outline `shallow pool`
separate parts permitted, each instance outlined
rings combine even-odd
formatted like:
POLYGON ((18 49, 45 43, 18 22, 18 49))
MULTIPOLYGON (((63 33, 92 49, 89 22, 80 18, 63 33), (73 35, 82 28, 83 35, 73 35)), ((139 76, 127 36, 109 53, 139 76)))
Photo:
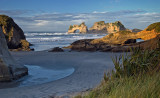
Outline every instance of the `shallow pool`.
POLYGON ((140 39, 136 39, 136 42, 141 42, 145 40, 140 39))
POLYGON ((74 72, 74 68, 62 69, 61 70, 47 69, 39 66, 31 65, 24 65, 28 68, 29 72, 28 76, 26 76, 20 80, 18 81, 21 81, 19 87, 28 86, 40 84, 49 82, 63 78, 70 75, 74 72))

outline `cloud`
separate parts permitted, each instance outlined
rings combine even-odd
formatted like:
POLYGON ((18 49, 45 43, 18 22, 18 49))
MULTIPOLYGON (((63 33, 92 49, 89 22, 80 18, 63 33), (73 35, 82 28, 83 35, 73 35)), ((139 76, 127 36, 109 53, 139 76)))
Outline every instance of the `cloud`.
POLYGON ((34 20, 38 23, 34 24, 37 26, 44 26, 50 21, 42 20, 34 20))
MULTIPOLYGON (((149 25, 150 24, 154 22, 160 21, 160 13, 150 13, 146 11, 142 10, 122 10, 120 11, 110 12, 104 11, 106 12, 101 12, 95 11, 91 13, 44 13, 28 16, 18 15, 14 15, 16 12, 13 13, 12 18, 14 18, 15 22, 25 31, 63 31, 67 31, 69 26, 70 25, 75 24, 79 24, 83 22, 85 22, 89 28, 90 27, 92 26, 94 22, 101 21, 110 22, 121 21, 127 28, 131 29, 136 28, 143 29, 149 25)), ((22 14, 24 13, 20 13, 18 14, 22 14)))
POLYGON ((0 8, 0 14, 4 14, 10 16, 15 16, 22 15, 32 12, 31 10, 1 10, 0 8))

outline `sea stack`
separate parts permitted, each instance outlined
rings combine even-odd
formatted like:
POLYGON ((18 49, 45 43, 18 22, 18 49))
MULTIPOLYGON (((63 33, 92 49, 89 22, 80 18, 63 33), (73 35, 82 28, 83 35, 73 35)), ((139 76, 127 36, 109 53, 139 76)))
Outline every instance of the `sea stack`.
POLYGON ((106 23, 103 21, 98 21, 100 22, 95 22, 93 26, 89 29, 90 32, 95 33, 115 33, 122 30, 126 30, 126 29, 123 24, 119 21, 117 21, 113 23, 106 23))
POLYGON ((17 25, 11 17, 4 15, 0 15, 0 27, 2 27, 2 30, 5 36, 7 43, 9 49, 18 49, 28 51, 30 51, 29 42, 27 41, 26 40, 23 30, 17 25))
POLYGON ((93 26, 91 28, 90 27, 88 31, 88 29, 84 22, 79 25, 70 25, 69 30, 68 28, 68 33, 75 33, 76 31, 77 30, 81 31, 78 33, 84 33, 82 34, 89 33, 115 33, 119 31, 126 30, 127 30, 124 26, 120 21, 117 21, 113 23, 106 23, 103 21, 98 21, 100 22, 95 22, 93 26))
POLYGON ((88 32, 88 29, 86 25, 85 26, 85 22, 84 22, 79 25, 72 25, 74 26, 70 25, 68 32, 69 33, 75 33, 77 29, 78 31, 79 29, 79 33, 83 33, 83 34, 88 32))
POLYGON ((24 66, 17 63, 11 55, 9 51, 8 52, 8 48, 7 45, 6 40, 1 27, 0 28, 0 82, 11 81, 15 79, 17 79, 28 74, 28 69, 24 66))

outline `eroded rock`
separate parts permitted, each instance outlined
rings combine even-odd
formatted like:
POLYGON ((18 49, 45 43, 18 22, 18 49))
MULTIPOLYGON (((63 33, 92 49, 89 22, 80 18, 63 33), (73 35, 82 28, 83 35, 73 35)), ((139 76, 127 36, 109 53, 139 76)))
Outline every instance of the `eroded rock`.
POLYGON ((5 15, 0 15, 0 25, 2 28, 2 30, 5 36, 7 43, 9 49, 19 49, 17 48, 24 50, 28 50, 26 51, 30 50, 29 44, 26 44, 24 47, 24 42, 27 43, 28 43, 26 40, 23 30, 16 24, 12 18, 5 15))
POLYGON ((78 31, 79 29, 79 33, 87 33, 88 31, 88 29, 84 22, 79 25, 72 25, 74 26, 70 25, 68 32, 69 33, 75 33, 77 29, 78 31))
POLYGON ((56 47, 52 49, 48 52, 64 52, 64 50, 62 48, 56 47))
POLYGON ((93 32, 104 33, 115 33, 122 30, 126 30, 126 29, 123 24, 119 21, 117 21, 113 23, 106 23, 103 21, 98 21, 100 22, 95 22, 93 26, 89 29, 90 31, 88 32, 92 32, 95 33, 93 32))
POLYGON ((11 81, 15 79, 17 79, 23 76, 28 74, 28 69, 24 66, 17 63, 11 55, 8 50, 8 49, 7 45, 6 40, 2 31, 2 29, 0 26, 0 81, 11 81))

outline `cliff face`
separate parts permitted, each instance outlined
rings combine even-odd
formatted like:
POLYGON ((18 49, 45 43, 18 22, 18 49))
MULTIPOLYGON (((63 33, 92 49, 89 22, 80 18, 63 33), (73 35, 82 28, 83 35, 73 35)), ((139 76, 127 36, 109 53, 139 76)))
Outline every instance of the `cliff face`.
POLYGON ((79 25, 72 25, 74 26, 70 25, 68 32, 69 33, 75 33, 77 29, 78 31, 79 29, 79 33, 87 33, 88 31, 88 29, 84 22, 79 25))
POLYGON ((24 32, 22 30, 13 20, 13 19, 5 15, 0 15, 0 26, 1 26, 6 39, 7 43, 9 49, 16 49, 20 48, 24 50, 30 50, 29 45, 29 44, 26 40, 25 35, 24 37, 24 32), (23 46, 25 43, 25 45, 27 44, 28 46, 23 46))
POLYGON ((28 74, 28 70, 25 66, 21 65, 18 64, 11 55, 8 50, 8 49, 7 45, 6 40, 3 33, 1 26, 0 29, 0 70, 1 68, 0 73, 0 81, 12 81, 13 79, 17 79, 23 76, 28 74))
POLYGON ((92 32, 96 32, 109 33, 114 33, 122 30, 126 30, 126 29, 123 24, 119 21, 117 21, 114 23, 105 23, 104 21, 100 21, 100 22, 93 23, 95 24, 89 29, 91 33, 92 32))

